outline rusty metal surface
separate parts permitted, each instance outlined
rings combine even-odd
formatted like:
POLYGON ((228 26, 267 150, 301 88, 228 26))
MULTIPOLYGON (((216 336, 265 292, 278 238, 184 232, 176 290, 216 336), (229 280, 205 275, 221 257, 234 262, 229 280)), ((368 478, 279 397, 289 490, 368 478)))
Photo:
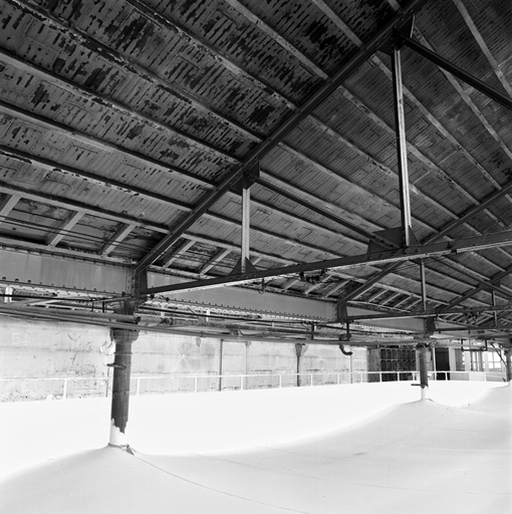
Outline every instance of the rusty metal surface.
MULTIPOLYGON (((332 0, 323 2, 231 0, 165 2, 158 0, 82 1, 0 0, 0 211, 0 236, 8 246, 35 247, 48 254, 60 251, 106 262, 136 263, 193 210, 203 197, 265 140, 393 17, 398 1, 332 0), (72 228, 60 234, 54 248, 47 244, 75 212, 84 213, 72 228)), ((400 225, 400 198, 389 56, 378 51, 260 161, 261 171, 300 198, 361 228, 368 234, 400 225)), ((512 180, 512 113, 464 84, 457 85, 432 64, 405 47, 402 51, 413 233, 420 242, 425 242, 512 180)), ((472 2, 461 1, 474 25, 468 25, 454 1, 429 1, 417 15, 413 37, 502 93, 512 81, 509 51, 511 8, 506 0, 487 1, 478 10, 472 2)), ((261 269, 360 255, 366 252, 368 239, 303 206, 255 184, 251 191, 251 254, 261 269)), ((239 257, 241 236, 241 200, 231 190, 182 236, 197 238, 197 243, 173 260, 166 272, 195 277, 224 247, 232 250, 206 274, 215 277, 229 274, 239 257)), ((433 260, 427 262, 427 283, 432 305, 443 306, 512 265, 512 251, 504 246, 453 257, 457 269, 433 260)), ((411 306, 420 293, 419 268, 410 262, 383 278, 357 300, 390 308, 411 306)), ((274 278, 271 286, 287 294, 337 301, 381 268, 362 264, 315 285, 301 279, 289 286, 286 279, 274 278), (342 284, 331 297, 325 296, 338 284, 342 284)), ((512 199, 506 194, 447 233, 454 240, 506 231, 512 224, 512 199)), ((504 302, 512 291, 512 280, 506 275, 499 284, 498 298, 504 302)), ((466 301, 468 306, 490 303, 490 294, 485 289, 466 301)), ((156 273, 185 240, 180 239, 155 263, 156 273)))

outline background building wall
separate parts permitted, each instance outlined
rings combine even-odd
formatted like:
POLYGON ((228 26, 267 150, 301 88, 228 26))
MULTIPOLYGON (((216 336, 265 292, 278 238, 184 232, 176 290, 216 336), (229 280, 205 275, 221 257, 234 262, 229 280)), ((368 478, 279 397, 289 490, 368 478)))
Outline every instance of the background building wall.
MULTIPOLYGON (((255 341, 223 341, 219 338, 203 338, 142 331, 133 345, 132 378, 131 390, 135 394, 163 393, 178 391, 201 391, 230 390, 244 388, 259 388, 296 385, 297 361, 295 343, 285 344, 255 341)), ((114 345, 108 328, 89 325, 25 320, 3 317, 0 320, 0 401, 32 400, 49 398, 102 396, 108 394, 112 370, 107 364, 113 362, 114 345)), ((301 385, 343 382, 350 382, 349 371, 367 371, 366 348, 352 348, 353 356, 343 355, 337 346, 313 345, 305 344, 299 364, 301 385), (310 373, 318 374, 311 378, 310 373)))

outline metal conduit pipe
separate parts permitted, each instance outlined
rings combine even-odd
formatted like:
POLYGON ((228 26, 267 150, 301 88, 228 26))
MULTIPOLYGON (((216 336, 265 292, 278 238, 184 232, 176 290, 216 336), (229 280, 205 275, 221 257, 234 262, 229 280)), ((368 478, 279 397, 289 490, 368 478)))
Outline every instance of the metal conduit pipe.
POLYGON ((353 355, 353 351, 349 350, 346 350, 343 344, 341 344, 340 343, 339 348, 342 354, 347 356, 351 356, 353 355))

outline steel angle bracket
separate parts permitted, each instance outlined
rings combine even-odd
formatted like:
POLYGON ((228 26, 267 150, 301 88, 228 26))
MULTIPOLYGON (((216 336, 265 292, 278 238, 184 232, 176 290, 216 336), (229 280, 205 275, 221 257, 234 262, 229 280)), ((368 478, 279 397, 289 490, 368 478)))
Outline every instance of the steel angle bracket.
POLYGON ((241 195, 243 190, 249 188, 253 185, 256 180, 260 178, 260 164, 258 161, 257 163, 244 171, 241 176, 239 180, 233 185, 232 189, 236 192, 241 195))
POLYGON ((415 21, 415 16, 416 15, 412 14, 401 24, 395 27, 390 37, 379 49, 381 51, 390 56, 394 49, 398 49, 402 48, 405 44, 400 36, 403 35, 411 38, 413 34, 414 27, 415 21))
MULTIPOLYGON (((232 271, 231 271, 230 275, 241 275, 242 273, 242 259, 239 259, 232 271)), ((245 273, 256 272, 258 271, 256 267, 253 265, 249 259, 245 259, 245 273)))
MULTIPOLYGON (((387 229, 373 233, 381 239, 389 241, 389 245, 387 248, 375 239, 370 240, 368 246, 368 253, 378 252, 388 250, 392 247, 399 248, 405 248, 404 228, 400 227, 387 229)), ((408 226, 409 234, 409 239, 412 246, 418 246, 419 242, 412 229, 408 226)))

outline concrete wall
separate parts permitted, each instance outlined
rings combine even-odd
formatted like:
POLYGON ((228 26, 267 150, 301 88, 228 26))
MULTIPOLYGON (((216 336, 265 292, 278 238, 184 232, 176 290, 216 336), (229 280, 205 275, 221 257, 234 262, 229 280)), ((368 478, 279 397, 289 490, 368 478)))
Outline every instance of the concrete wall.
MULTIPOLYGON (((28 400, 50 398, 99 396, 108 395, 112 369, 106 365, 113 362, 114 345, 108 328, 66 323, 19 320, 14 318, 0 317, 0 401, 28 400)), ((134 394, 159 393, 178 391, 205 391, 284 386, 296 386, 297 359, 295 344, 280 344, 254 341, 244 342, 222 341, 216 338, 204 338, 163 334, 154 332, 141 332, 133 346, 132 379, 131 389, 134 394)), ((367 367, 366 348, 353 348, 353 357, 342 355, 337 346, 305 345, 300 362, 300 385, 343 382, 350 382, 349 371, 365 371, 367 367), (321 377, 311 377, 310 373, 320 373, 321 377)))
POLYGON ((61 377, 74 377, 80 380, 67 382, 67 394, 74 397, 81 396, 97 395, 106 390, 105 379, 108 373, 107 363, 113 359, 107 354, 111 343, 108 329, 83 325, 61 324, 22 320, 12 318, 0 317, 0 400, 35 399, 50 397, 61 397, 64 393, 64 382, 61 377), (81 380, 86 377, 95 377, 88 380, 81 380), (14 380, 19 378, 35 380, 14 380))

